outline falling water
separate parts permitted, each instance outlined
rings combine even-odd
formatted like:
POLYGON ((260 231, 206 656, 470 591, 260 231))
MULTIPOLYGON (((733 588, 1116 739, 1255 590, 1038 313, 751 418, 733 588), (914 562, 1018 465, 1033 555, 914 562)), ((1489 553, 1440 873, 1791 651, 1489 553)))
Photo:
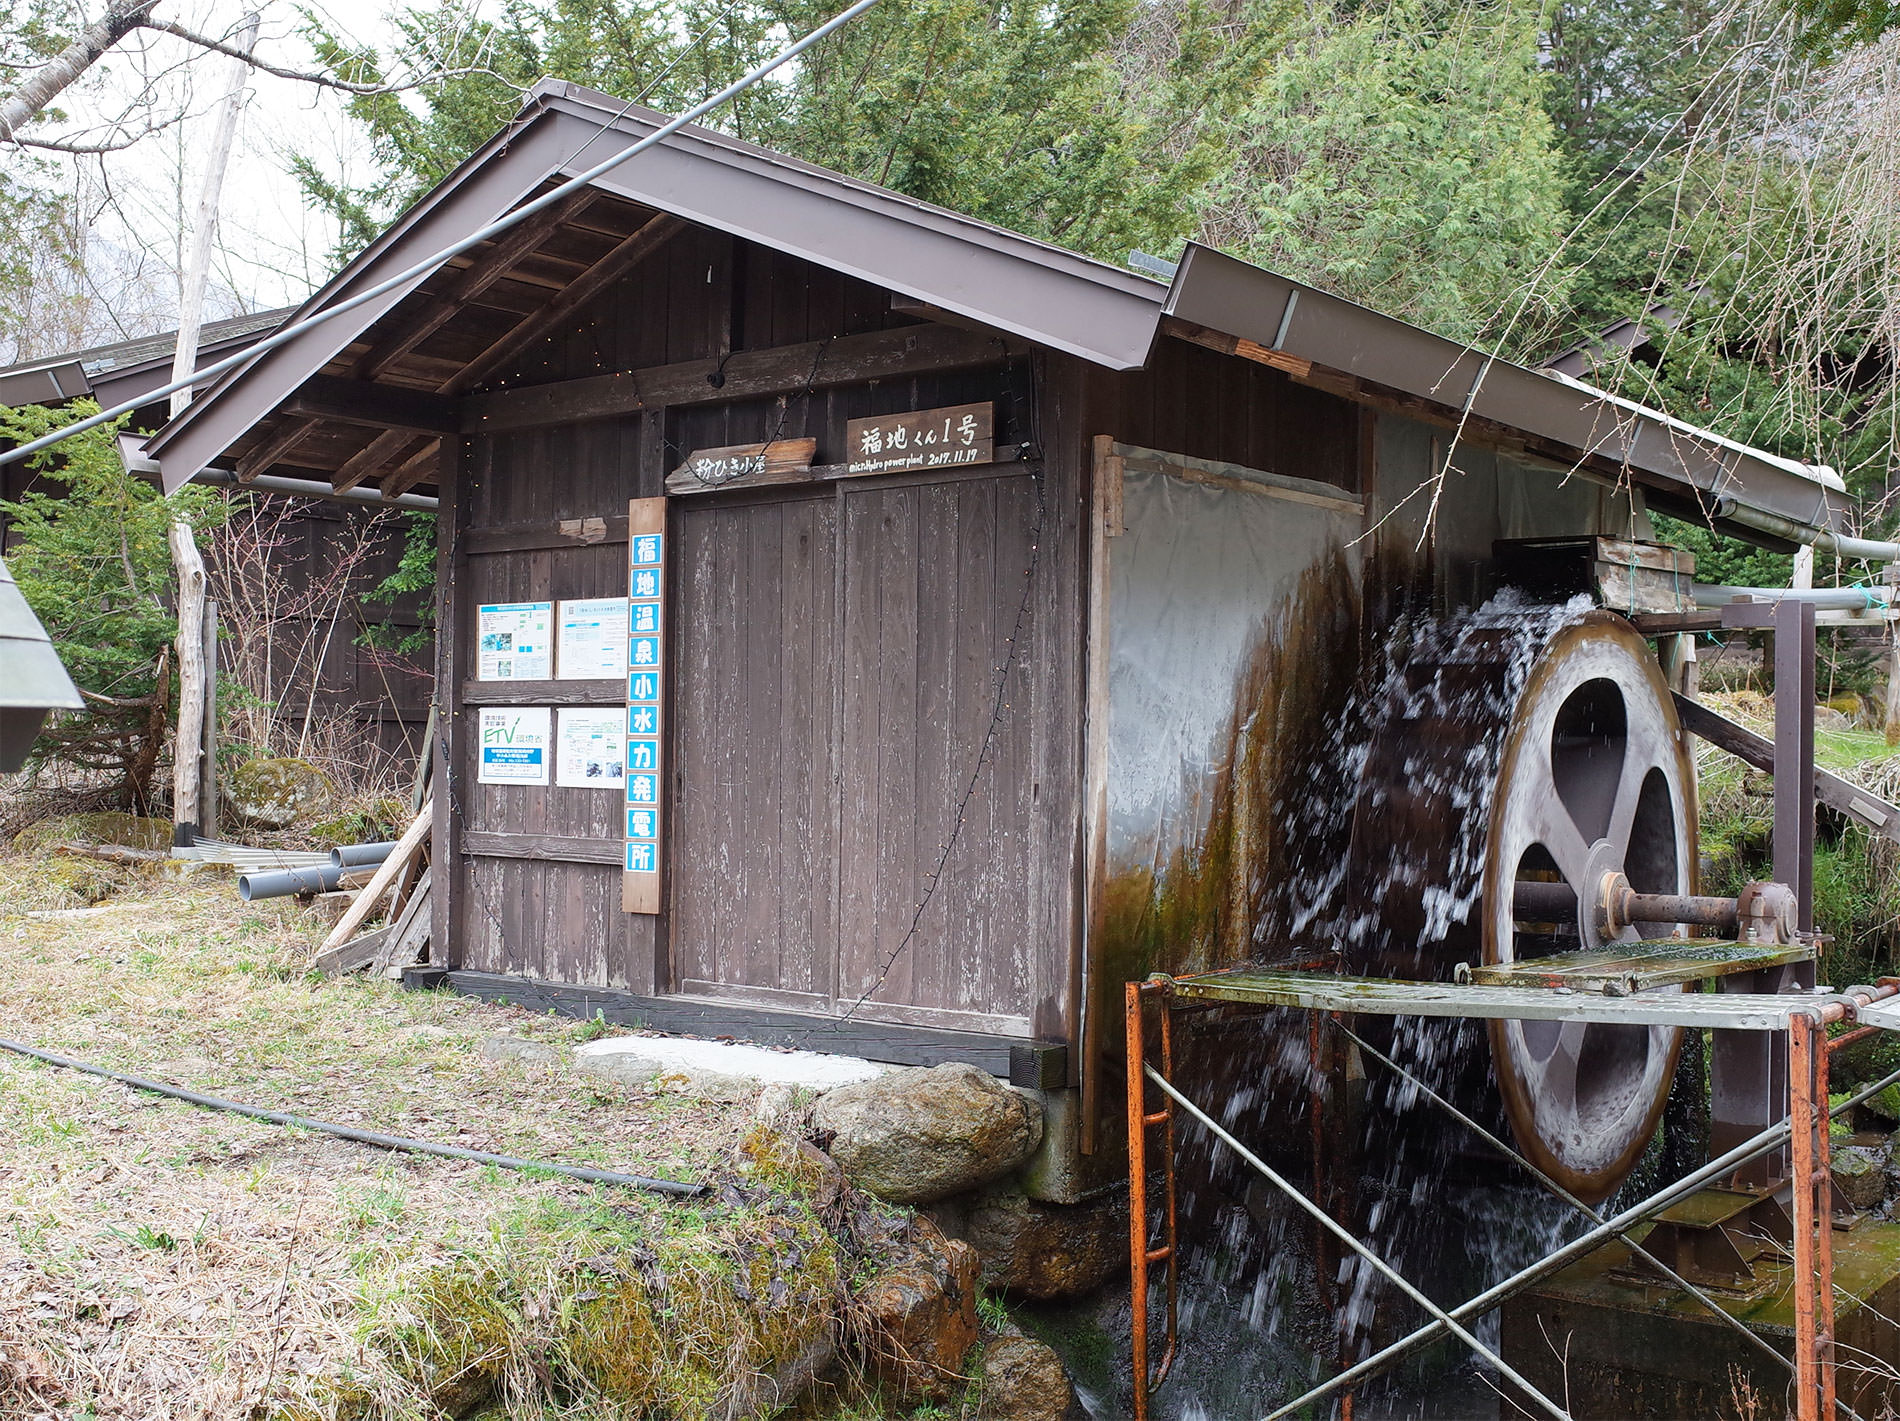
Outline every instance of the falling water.
MULTIPOLYGON (((1339 971, 1432 978, 1475 955, 1490 797, 1511 714, 1540 653, 1557 631, 1590 609, 1588 598, 1542 605, 1508 592, 1457 618, 1396 626, 1328 731, 1298 790, 1271 807, 1289 831, 1275 882, 1252 885, 1277 910, 1261 915, 1261 960, 1331 960, 1339 971)), ((1423 1322, 1426 1314, 1348 1250, 1323 1247, 1310 1220, 1228 1150, 1183 1122, 1175 1154, 1186 1243, 1180 1310, 1180 1353, 1154 1414, 1183 1421, 1258 1417, 1423 1322)), ((1345 1178, 1340 1214, 1358 1237, 1428 1295, 1449 1307, 1541 1256, 1586 1226, 1575 1212, 1522 1179, 1487 1146, 1391 1070, 1354 1052, 1363 1092, 1356 1139, 1337 1100, 1325 1122, 1317 1153, 1345 1178)), ((1307 1099, 1324 1080, 1314 1071, 1305 1012, 1180 1018, 1176 1081, 1300 1189, 1312 1188, 1315 1147, 1307 1099)), ((1481 1023, 1415 1019, 1361 1020, 1358 1029, 1408 1071, 1508 1138, 1488 1083, 1490 1048, 1481 1023)), ((1106 1298, 1042 1309, 1037 1320, 1068 1359, 1092 1417, 1129 1415, 1126 1287, 1106 1298)), ((1460 1343, 1426 1349, 1360 1396, 1357 1417, 1495 1416, 1497 1395, 1460 1343)), ((1473 1331, 1495 1347, 1496 1314, 1473 1331)))

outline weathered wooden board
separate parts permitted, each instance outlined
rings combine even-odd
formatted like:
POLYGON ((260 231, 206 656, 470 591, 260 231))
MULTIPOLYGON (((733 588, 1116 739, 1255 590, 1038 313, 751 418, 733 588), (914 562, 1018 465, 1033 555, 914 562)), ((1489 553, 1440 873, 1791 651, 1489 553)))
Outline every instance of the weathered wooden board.
POLYGON ((817 438, 808 436, 794 439, 777 439, 693 451, 667 478, 668 493, 706 492, 769 483, 787 482, 810 471, 817 446, 817 438))
POLYGON ((927 469, 942 469, 991 463, 994 457, 994 402, 979 403, 864 417, 847 422, 845 433, 846 473, 855 476, 896 473, 927 469))

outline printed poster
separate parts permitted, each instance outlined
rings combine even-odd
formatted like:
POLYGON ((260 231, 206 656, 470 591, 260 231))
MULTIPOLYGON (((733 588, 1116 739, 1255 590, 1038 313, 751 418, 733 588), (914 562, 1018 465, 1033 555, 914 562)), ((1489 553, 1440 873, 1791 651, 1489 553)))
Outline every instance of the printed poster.
POLYGON ((562 601, 559 605, 557 654, 558 677, 562 679, 617 679, 627 674, 628 603, 626 598, 597 598, 562 601))
POLYGON ((477 679, 482 681, 505 680, 544 680, 553 678, 552 636, 553 606, 551 602, 479 605, 478 610, 477 645, 477 679))
POLYGON ((616 707, 590 708, 562 708, 558 713, 556 785, 565 787, 621 790, 624 786, 624 712, 616 707))
POLYGON ((548 707, 482 707, 480 714, 480 751, 478 783, 548 786, 552 715, 548 707))

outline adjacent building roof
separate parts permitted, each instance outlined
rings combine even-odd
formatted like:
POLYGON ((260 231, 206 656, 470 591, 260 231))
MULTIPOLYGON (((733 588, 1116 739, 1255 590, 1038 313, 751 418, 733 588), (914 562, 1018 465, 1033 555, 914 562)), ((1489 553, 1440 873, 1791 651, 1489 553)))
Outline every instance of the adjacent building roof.
MULTIPOLYGON (((51 404, 90 395, 107 407, 138 397, 169 382, 177 331, 171 330, 140 338, 93 347, 49 358, 0 367, 0 405, 51 404)), ((205 323, 201 328, 199 348, 202 355, 221 354, 240 347, 279 325, 292 309, 288 307, 205 323)))
POLYGON ((48 637, 14 580, 4 560, 0 558, 0 666, 6 669, 0 677, 0 773, 18 770, 50 709, 78 709, 84 704, 48 637))
MULTIPOLYGON (((373 479, 392 497, 433 478, 433 450, 465 429, 459 397, 501 381, 524 349, 581 323, 586 303, 688 224, 714 229, 892 290, 946 319, 1014 335, 1117 371, 1143 367, 1157 339, 1181 335, 1286 369, 1311 382, 1370 402, 1400 396, 1495 443, 1503 433, 1541 455, 1613 469, 1644 485, 1661 505, 1725 525, 1725 510, 1741 504, 1806 530, 1835 526, 1841 483, 1830 471, 1774 458, 1570 379, 1517 366, 1200 246, 1191 246, 1169 285, 702 128, 687 128, 557 205, 356 310, 312 327, 230 372, 147 443, 169 490, 216 461, 249 476, 276 468, 350 488, 373 479)), ((565 82, 544 81, 531 92, 516 120, 435 187, 295 314, 303 317, 376 284, 477 233, 512 208, 657 130, 665 116, 565 82)))

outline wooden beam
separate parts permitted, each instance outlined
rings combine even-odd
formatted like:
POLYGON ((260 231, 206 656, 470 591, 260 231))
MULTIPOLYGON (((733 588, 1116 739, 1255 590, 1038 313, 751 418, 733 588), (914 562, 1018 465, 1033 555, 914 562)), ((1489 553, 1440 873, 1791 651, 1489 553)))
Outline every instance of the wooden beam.
MULTIPOLYGON (((1702 703, 1671 692, 1682 726, 1762 772, 1774 773, 1774 741, 1747 728, 1702 703)), ((1816 765, 1814 772, 1814 800, 1893 840, 1900 843, 1900 808, 1816 765)))
POLYGON ((288 418, 260 444, 239 458, 236 464, 236 477, 240 483, 249 483, 276 463, 316 428, 320 421, 310 416, 288 418))
POLYGON ((401 450, 409 445, 416 437, 413 431, 406 429, 388 429, 377 435, 366 447, 350 457, 332 476, 332 488, 339 492, 355 487, 384 466, 401 450))
POLYGON ((1266 365, 1300 377, 1311 375, 1313 362, 1260 344, 1251 340, 1216 331, 1173 317, 1165 317, 1162 323, 1162 332, 1204 347, 1266 365))
POLYGON ((1001 338, 937 325, 920 325, 733 354, 724 362, 701 360, 468 396, 464 403, 464 433, 494 433, 612 417, 664 406, 704 404, 800 392, 1002 363, 1010 351, 1001 338), (724 382, 715 387, 708 378, 718 371, 724 382))
POLYGON ((459 403, 432 393, 318 374, 305 381, 283 406, 288 413, 348 424, 446 434, 459 432, 460 421, 459 403))
POLYGON ((522 322, 476 358, 440 388, 443 394, 459 394, 479 384, 524 350, 558 330, 604 290, 688 224, 666 213, 654 216, 561 290, 538 314, 522 322))
POLYGON ((462 837, 462 852, 469 856, 602 865, 616 868, 623 860, 622 840, 528 833, 468 830, 462 837))
POLYGON ((374 380, 440 329, 507 274, 509 270, 555 232, 603 195, 596 189, 585 189, 563 200, 508 232, 486 251, 479 254, 453 286, 422 306, 404 325, 359 358, 354 371, 360 380, 374 380))
POLYGON ((406 492, 435 470, 442 439, 430 439, 400 464, 380 485, 384 499, 393 499, 406 492))
POLYGON ((503 1000, 536 1012, 551 1010, 567 1017, 711 1037, 733 1037, 759 1043, 846 1054, 889 1063, 926 1066, 963 1060, 1004 1079, 1059 1080, 1066 1074, 1067 1047, 1061 1043, 981 1033, 833 1018, 745 1006, 699 997, 641 995, 613 988, 573 986, 526 978, 456 970, 448 973, 448 985, 458 992, 491 1001, 503 1000))
POLYGON ((470 706, 495 705, 553 706, 606 705, 624 705, 626 698, 625 677, 612 680, 561 680, 463 681, 461 703, 470 706))

